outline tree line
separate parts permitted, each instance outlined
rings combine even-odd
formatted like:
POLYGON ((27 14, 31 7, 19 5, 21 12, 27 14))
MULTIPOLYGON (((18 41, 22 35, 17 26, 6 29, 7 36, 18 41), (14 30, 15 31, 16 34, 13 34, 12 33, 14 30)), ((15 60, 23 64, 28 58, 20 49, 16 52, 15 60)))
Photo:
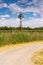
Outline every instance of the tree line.
MULTIPOLYGON (((0 30, 20 30, 21 27, 10 27, 4 26, 6 27, 0 27, 0 30)), ((38 31, 42 30, 43 32, 43 27, 35 28, 26 27, 28 28, 24 27, 22 27, 22 30, 34 30, 32 31, 36 30, 36 31, 40 30, 38 31)))

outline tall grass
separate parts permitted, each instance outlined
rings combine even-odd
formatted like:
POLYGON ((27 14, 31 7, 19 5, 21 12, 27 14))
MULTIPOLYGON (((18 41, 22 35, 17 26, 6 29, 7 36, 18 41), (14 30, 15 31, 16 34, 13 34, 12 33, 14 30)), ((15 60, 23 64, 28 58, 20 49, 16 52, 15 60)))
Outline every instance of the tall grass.
POLYGON ((30 31, 32 32, 26 31, 21 31, 17 30, 19 31, 16 31, 12 30, 14 31, 10 30, 0 30, 0 46, 11 44, 15 44, 25 42, 38 41, 43 40, 43 32, 39 31, 41 32, 35 31, 36 32, 30 31))

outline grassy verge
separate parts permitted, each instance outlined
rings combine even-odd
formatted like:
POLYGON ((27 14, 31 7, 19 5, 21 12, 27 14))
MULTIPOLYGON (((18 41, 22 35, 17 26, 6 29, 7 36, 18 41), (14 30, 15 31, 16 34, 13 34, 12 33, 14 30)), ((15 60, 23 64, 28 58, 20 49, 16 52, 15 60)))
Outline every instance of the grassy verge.
POLYGON ((43 65, 43 49, 40 50, 36 52, 35 53, 33 57, 32 56, 32 61, 33 61, 35 65, 43 65))
POLYGON ((37 41, 43 41, 43 32, 39 31, 41 32, 35 31, 36 32, 30 31, 32 32, 26 31, 16 31, 12 30, 14 31, 9 30, 11 31, 7 30, 4 30, 0 31, 0 46, 2 46, 12 44, 18 44, 26 42, 24 43, 28 42, 37 41))

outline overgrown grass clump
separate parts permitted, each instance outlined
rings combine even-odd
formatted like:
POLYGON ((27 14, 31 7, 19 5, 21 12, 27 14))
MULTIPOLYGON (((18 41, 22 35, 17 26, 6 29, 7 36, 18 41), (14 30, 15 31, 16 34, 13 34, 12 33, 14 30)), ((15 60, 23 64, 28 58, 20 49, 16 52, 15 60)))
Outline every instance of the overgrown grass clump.
POLYGON ((0 30, 0 46, 11 44, 16 44, 24 42, 39 41, 43 40, 43 32, 42 32, 34 31, 36 32, 32 31, 31 32, 29 31, 23 31, 17 30, 19 31, 11 30, 0 30))
POLYGON ((35 65, 43 65, 43 49, 40 50, 36 52, 35 53, 33 57, 32 56, 32 61, 33 61, 35 65))

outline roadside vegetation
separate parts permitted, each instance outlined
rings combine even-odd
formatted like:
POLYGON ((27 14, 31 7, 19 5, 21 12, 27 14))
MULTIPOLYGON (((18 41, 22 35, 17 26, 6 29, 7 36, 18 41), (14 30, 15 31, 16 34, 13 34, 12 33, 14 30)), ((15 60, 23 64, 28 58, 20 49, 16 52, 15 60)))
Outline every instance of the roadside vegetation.
POLYGON ((33 61, 35 65, 43 65, 43 49, 40 50, 34 53, 34 57, 33 55, 32 60, 33 61))
POLYGON ((42 28, 38 28, 32 29, 28 27, 29 28, 22 28, 20 31, 20 28, 8 27, 0 27, 0 46, 12 44, 18 44, 26 42, 39 41, 43 41, 43 26, 42 28))

